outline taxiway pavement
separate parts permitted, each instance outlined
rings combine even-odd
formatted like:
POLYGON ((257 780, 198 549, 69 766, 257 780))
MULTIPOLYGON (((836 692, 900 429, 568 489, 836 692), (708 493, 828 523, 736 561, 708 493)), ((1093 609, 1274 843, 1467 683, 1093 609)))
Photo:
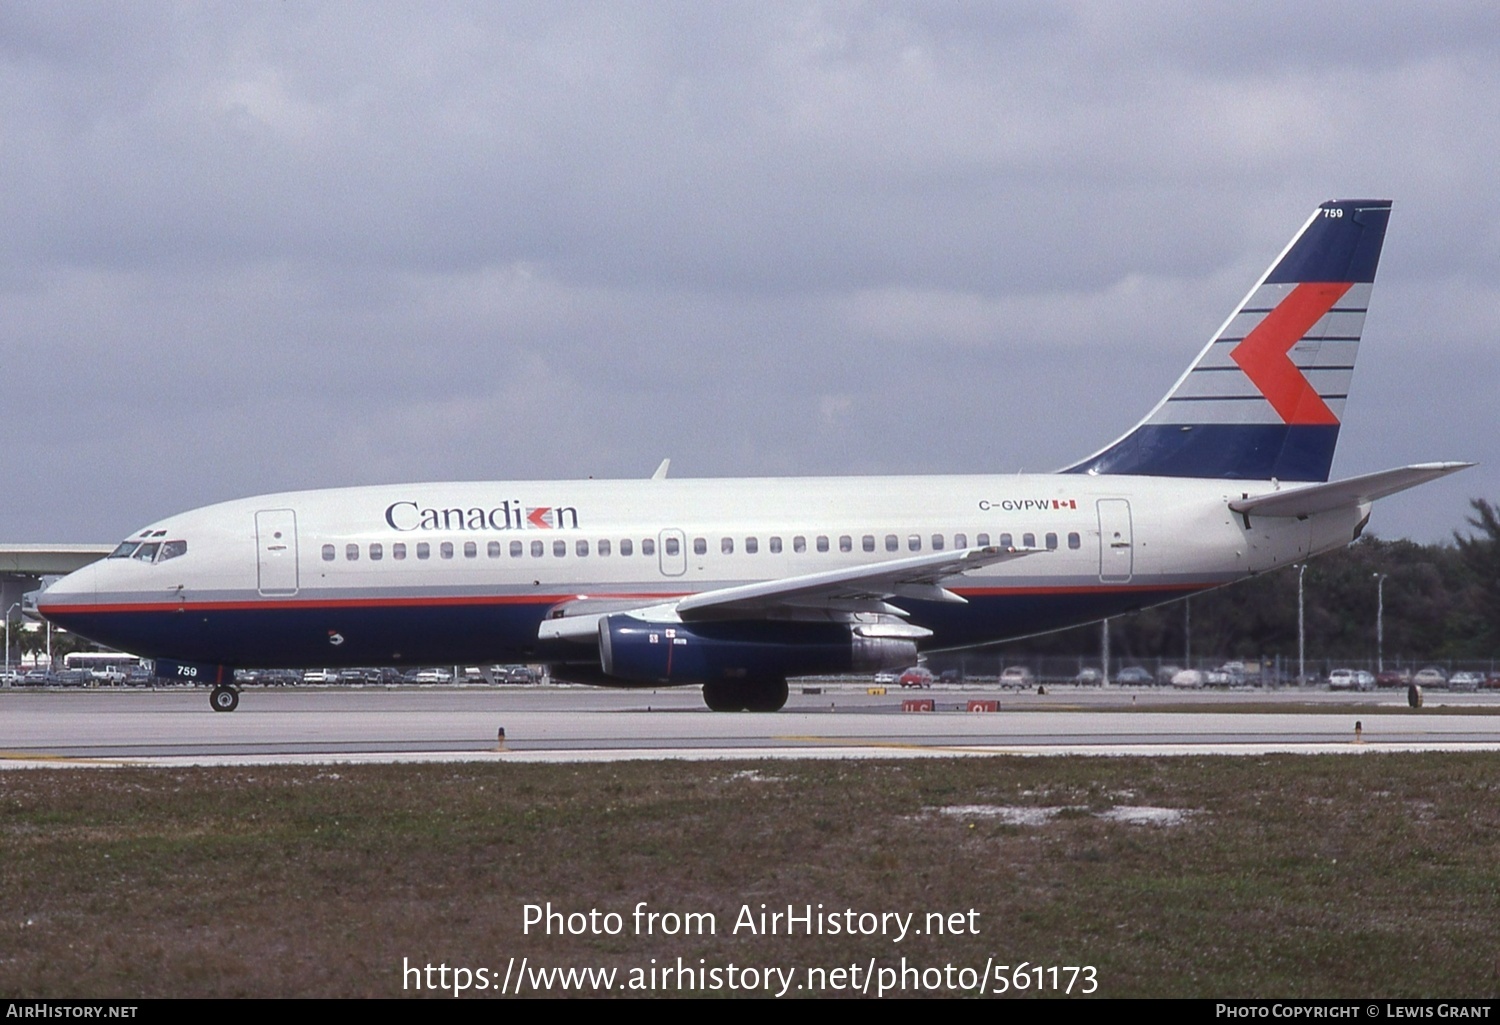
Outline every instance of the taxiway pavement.
POLYGON ((579 761, 664 758, 893 757, 1073 754, 1110 755, 1314 753, 1428 750, 1500 750, 1500 694, 1431 694, 1422 709, 1407 708, 1404 693, 1351 694, 1306 691, 1232 692, 1058 688, 1045 695, 969 687, 870 695, 862 685, 836 684, 805 693, 796 685, 786 709, 776 714, 715 714, 704 709, 697 688, 627 691, 575 687, 246 689, 236 713, 213 713, 203 690, 46 692, 0 691, 0 767, 145 764, 159 765, 427 761, 579 761), (932 698, 935 711, 903 711, 904 700, 932 698), (999 711, 967 712, 969 701, 999 701, 999 711))

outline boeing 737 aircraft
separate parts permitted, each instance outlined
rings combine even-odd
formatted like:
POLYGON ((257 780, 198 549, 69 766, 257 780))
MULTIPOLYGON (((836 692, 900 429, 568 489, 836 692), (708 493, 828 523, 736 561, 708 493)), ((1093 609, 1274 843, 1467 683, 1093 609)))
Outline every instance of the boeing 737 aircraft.
POLYGON ((135 533, 106 558, 64 578, 40 595, 37 608, 54 623, 110 646, 157 659, 158 672, 209 682, 213 709, 230 712, 238 704, 234 668, 546 662, 560 678, 618 687, 701 684, 709 709, 770 711, 783 707, 788 677, 900 667, 927 651, 991 643, 1094 621, 1183 597, 1346 545, 1362 532, 1374 500, 1471 465, 1451 462, 1415 465, 1327 483, 1389 213, 1389 201, 1345 200, 1321 204, 1163 399, 1125 436, 1071 467, 1042 475, 703 480, 653 479, 414 484, 284 493, 218 504, 166 518, 135 533))

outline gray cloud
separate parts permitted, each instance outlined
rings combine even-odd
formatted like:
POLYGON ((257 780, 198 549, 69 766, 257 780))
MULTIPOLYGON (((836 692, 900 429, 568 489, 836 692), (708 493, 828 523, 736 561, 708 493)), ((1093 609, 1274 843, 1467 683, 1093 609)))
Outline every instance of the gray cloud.
POLYGON ((549 4, 285 4, 256 7, 15 3, 0 6, 0 353, 12 445, 0 447, 0 472, 21 498, 0 511, 0 537, 105 540, 166 512, 255 491, 396 479, 644 475, 666 454, 681 475, 1050 469, 1085 454, 1129 427, 1155 400, 1319 200, 1361 193, 1398 200, 1336 470, 1351 473, 1427 458, 1481 458, 1487 466, 1381 507, 1375 531, 1438 539, 1463 522, 1466 496, 1500 492, 1500 446, 1491 427, 1500 239, 1496 210, 1497 15, 1485 4, 1210 7, 1186 4, 549 4))

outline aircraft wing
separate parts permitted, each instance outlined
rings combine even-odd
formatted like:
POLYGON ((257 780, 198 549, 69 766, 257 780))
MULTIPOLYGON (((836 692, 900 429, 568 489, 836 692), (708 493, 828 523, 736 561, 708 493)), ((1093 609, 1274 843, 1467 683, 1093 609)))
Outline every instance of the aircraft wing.
POLYGON ((660 614, 674 615, 684 622, 710 620, 795 618, 813 613, 875 613, 905 617, 906 611, 889 603, 887 599, 911 598, 931 601, 966 602, 963 597, 941 586, 940 581, 982 567, 1028 555, 1045 549, 990 546, 930 554, 706 591, 671 601, 578 601, 571 610, 541 623, 539 639, 583 641, 596 639, 599 619, 613 613, 648 608, 660 614))
POLYGON ((1412 465, 1373 473, 1338 481, 1245 497, 1231 501, 1228 506, 1237 513, 1276 517, 1301 518, 1335 509, 1363 504, 1391 495, 1474 465, 1467 462, 1441 462, 1412 465))
POLYGON ((816 608, 844 611, 871 611, 905 614, 900 610, 885 604, 885 598, 906 598, 963 603, 965 599, 941 586, 939 581, 978 568, 1027 555, 1039 550, 992 546, 937 553, 836 570, 719 589, 688 596, 676 602, 676 611, 684 621, 730 618, 768 618, 783 610, 816 608))

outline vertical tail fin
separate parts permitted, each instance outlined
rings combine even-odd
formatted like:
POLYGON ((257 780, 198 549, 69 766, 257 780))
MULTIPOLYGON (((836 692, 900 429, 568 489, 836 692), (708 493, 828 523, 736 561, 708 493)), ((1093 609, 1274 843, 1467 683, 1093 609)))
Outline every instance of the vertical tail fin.
POLYGON ((1322 204, 1161 402, 1127 436, 1062 472, 1232 479, 1327 481, 1391 206, 1388 200, 1338 200, 1322 204))

